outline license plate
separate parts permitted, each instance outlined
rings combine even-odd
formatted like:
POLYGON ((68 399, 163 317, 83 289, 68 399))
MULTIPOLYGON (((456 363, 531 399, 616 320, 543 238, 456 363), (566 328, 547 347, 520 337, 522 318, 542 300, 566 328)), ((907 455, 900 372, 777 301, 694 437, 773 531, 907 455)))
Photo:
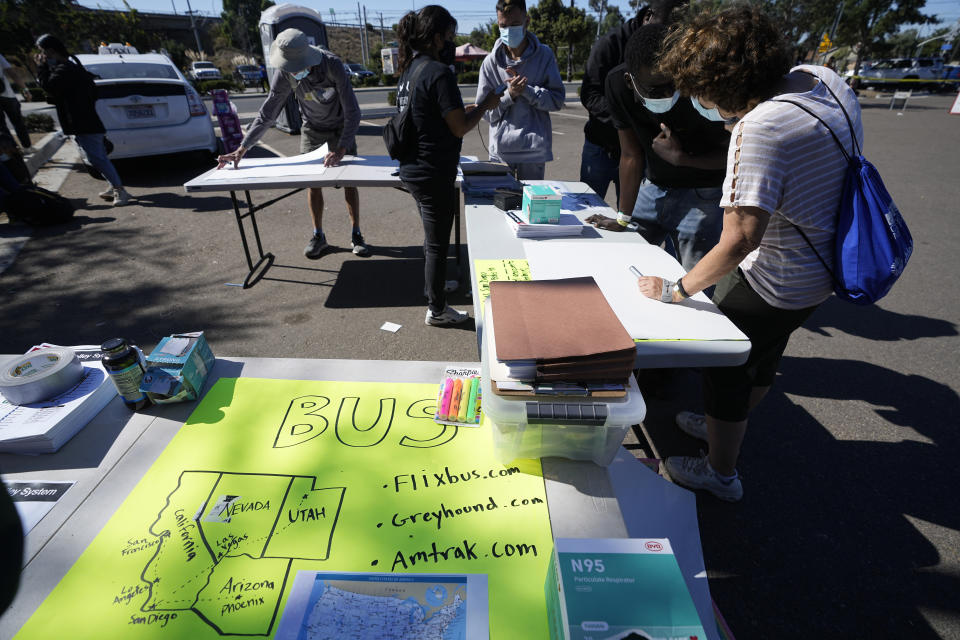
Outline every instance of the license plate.
POLYGON ((145 106, 141 107, 127 107, 126 110, 128 119, 134 119, 153 118, 155 115, 153 106, 145 106))

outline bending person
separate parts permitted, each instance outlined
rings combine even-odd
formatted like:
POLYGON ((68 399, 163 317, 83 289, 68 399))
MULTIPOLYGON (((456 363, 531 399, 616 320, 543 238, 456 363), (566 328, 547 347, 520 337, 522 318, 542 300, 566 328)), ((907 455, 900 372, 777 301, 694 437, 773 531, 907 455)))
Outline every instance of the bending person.
POLYGON ((407 12, 398 25, 400 79, 398 84, 397 107, 402 111, 409 103, 417 139, 416 150, 411 157, 401 159, 399 173, 405 187, 416 200, 424 229, 425 279, 424 289, 428 302, 425 323, 434 326, 458 324, 470 319, 468 315, 446 304, 446 263, 452 224, 459 206, 459 196, 455 183, 463 136, 476 126, 485 112, 497 106, 501 99, 493 90, 478 104, 465 108, 455 77, 450 67, 454 61, 456 20, 440 5, 428 5, 416 12, 407 12))
MULTIPOLYGON (((357 155, 355 136, 359 127, 360 111, 354 92, 341 59, 332 53, 312 44, 303 32, 293 28, 282 31, 270 47, 270 63, 276 70, 272 79, 270 91, 257 116, 247 130, 239 149, 219 157, 219 169, 231 161, 236 166, 249 149, 255 145, 276 121, 291 93, 296 96, 302 120, 300 153, 309 153, 327 143, 329 151, 324 160, 325 166, 337 166, 345 155, 357 155)), ((321 188, 308 188, 308 204, 314 228, 312 236, 303 254, 310 259, 319 258, 329 247, 322 226, 324 201, 321 188)), ((360 256, 370 256, 359 227, 359 195, 356 187, 344 187, 344 197, 352 228, 351 241, 353 254, 360 256)))
POLYGON ((716 283, 713 301, 752 342, 751 354, 744 366, 703 369, 704 416, 682 411, 676 421, 684 432, 707 441, 710 449, 706 457, 670 457, 665 464, 673 480, 688 487, 704 489, 725 500, 740 500, 743 491, 736 467, 749 413, 769 391, 789 337, 833 291, 832 277, 799 232, 801 228, 827 262, 833 263, 836 222, 847 164, 830 133, 815 118, 788 100, 801 104, 822 119, 848 148, 853 134, 862 145, 862 125, 857 97, 837 74, 824 67, 800 66, 791 69, 792 57, 779 29, 760 9, 739 6, 712 15, 702 14, 670 36, 661 64, 680 92, 714 118, 739 119, 733 127, 722 197, 723 223, 720 242, 675 284, 657 277, 639 278, 639 290, 649 297, 675 303, 716 283))

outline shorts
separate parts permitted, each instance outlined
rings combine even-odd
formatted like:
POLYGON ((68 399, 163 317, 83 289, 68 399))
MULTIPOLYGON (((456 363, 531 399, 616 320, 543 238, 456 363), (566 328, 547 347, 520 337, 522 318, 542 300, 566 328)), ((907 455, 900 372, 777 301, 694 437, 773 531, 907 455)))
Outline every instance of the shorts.
MULTIPOLYGON (((319 130, 310 128, 308 125, 304 124, 301 129, 300 150, 302 154, 312 152, 324 144, 328 144, 328 151, 331 152, 335 151, 339 145, 343 130, 343 127, 333 130, 319 130)), ((356 142, 351 147, 346 150, 346 155, 357 155, 357 151, 356 142)))
POLYGON ((801 326, 819 305, 797 310, 779 309, 768 304, 752 288, 739 268, 719 280, 712 301, 751 341, 751 349, 747 362, 740 366, 707 368, 702 369, 704 412, 715 419, 734 422, 746 420, 749 412, 750 395, 754 387, 764 387, 772 385, 782 356, 792 332, 801 326))

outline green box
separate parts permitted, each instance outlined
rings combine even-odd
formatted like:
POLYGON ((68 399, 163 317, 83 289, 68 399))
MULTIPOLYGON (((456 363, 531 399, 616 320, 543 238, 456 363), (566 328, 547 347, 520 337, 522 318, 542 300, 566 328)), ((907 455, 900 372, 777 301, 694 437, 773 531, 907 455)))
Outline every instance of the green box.
POLYGON ((160 404, 188 401, 196 399, 202 388, 208 374, 216 361, 202 331, 173 335, 163 338, 146 359, 147 367, 140 385, 140 391, 146 393, 153 402, 160 404))
POLYGON ((668 540, 664 539, 556 539, 553 562, 545 586, 551 640, 611 640, 633 637, 655 640, 703 640, 707 637, 668 540))
POLYGON ((551 224, 558 224, 560 219, 562 196, 552 187, 545 185, 528 185, 523 188, 522 206, 521 211, 527 222, 534 224, 546 223, 551 224))

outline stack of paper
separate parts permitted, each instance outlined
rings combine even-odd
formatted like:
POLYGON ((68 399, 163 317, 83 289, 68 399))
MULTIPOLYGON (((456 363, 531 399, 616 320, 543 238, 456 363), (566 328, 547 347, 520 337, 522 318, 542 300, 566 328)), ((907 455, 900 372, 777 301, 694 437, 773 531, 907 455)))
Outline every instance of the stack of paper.
POLYGON ((461 161, 458 172, 463 176, 462 189, 465 193, 476 195, 492 195, 497 188, 503 188, 522 189, 522 184, 515 179, 513 175, 509 173, 509 168, 506 164, 494 162, 474 161, 461 161))
POLYGON ((579 236, 585 227, 578 217, 569 213, 561 213, 559 224, 533 223, 528 223, 521 218, 516 211, 506 211, 506 219, 516 237, 530 239, 556 238, 563 237, 579 236))
POLYGON ((76 386, 58 396, 42 402, 19 406, 4 400, 0 403, 0 452, 27 454, 51 453, 56 451, 89 422, 116 394, 116 389, 99 362, 100 352, 96 347, 73 347, 83 365, 85 375, 76 386))
MULTIPOLYGON (((490 322, 495 357, 501 367, 495 367, 501 377, 505 367, 508 380, 533 380, 537 382, 561 382, 584 383, 604 382, 623 383, 630 375, 635 358, 634 344, 592 277, 520 282, 495 281, 490 284, 490 322)), ((493 365, 491 360, 491 378, 497 380, 493 365)))

